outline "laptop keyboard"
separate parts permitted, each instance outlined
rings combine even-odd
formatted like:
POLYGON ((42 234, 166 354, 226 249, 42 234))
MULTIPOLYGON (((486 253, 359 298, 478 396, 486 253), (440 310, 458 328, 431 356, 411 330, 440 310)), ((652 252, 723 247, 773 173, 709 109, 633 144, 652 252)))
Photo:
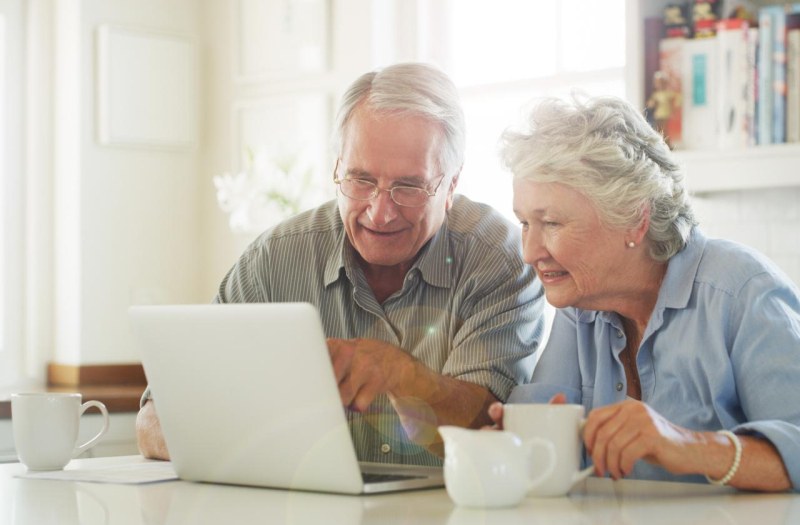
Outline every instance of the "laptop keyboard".
POLYGON ((413 475, 396 474, 374 473, 369 473, 361 472, 364 483, 369 483, 386 482, 419 479, 423 478, 423 476, 413 475))

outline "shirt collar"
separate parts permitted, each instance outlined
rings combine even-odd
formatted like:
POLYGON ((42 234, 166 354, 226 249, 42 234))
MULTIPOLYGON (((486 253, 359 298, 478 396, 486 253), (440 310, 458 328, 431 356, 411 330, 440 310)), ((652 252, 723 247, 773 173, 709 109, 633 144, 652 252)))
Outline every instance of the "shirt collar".
POLYGON ((659 300, 655 308, 685 308, 688 304, 691 296, 696 274, 705 249, 707 238, 695 227, 691 232, 686 246, 669 260, 668 267, 661 287, 659 300))
POLYGON ((327 287, 337 281, 345 267, 346 250, 350 247, 349 246, 344 229, 340 221, 340 226, 337 244, 341 247, 340 249, 333 253, 332 253, 325 266, 323 280, 324 278, 324 286, 327 287))
POLYGON ((448 239, 447 216, 441 227, 421 250, 422 251, 412 267, 412 271, 416 268, 420 272, 422 279, 426 281, 430 285, 443 288, 449 287, 452 281, 451 275, 454 258, 450 250, 448 239))

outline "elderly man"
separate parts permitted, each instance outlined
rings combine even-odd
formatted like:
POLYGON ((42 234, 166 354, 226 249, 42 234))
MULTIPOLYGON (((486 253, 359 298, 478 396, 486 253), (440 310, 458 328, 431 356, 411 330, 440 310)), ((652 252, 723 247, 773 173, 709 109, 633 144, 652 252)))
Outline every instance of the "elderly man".
MULTIPOLYGON (((505 399, 514 385, 530 380, 534 353, 543 334, 543 293, 533 271, 521 261, 519 230, 487 206, 454 194, 464 157, 464 119, 455 86, 440 70, 424 64, 399 64, 360 76, 344 94, 337 118, 334 146, 338 156, 332 175, 339 192, 337 199, 290 219, 263 233, 245 252, 221 283, 216 302, 310 302, 319 309, 328 341, 330 355, 360 461, 432 465, 441 464, 441 442, 435 428, 444 424, 477 427, 490 423, 486 410, 493 401, 505 399)), ((148 457, 168 457, 152 400, 145 400, 136 423, 141 452, 148 457)))

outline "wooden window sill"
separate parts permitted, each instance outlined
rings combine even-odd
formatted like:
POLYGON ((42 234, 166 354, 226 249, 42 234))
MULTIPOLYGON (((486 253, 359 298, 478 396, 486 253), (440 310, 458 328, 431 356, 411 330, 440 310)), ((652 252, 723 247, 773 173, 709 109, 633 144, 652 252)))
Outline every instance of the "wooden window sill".
POLYGON ((146 387, 145 377, 140 364, 120 365, 97 365, 71 366, 52 364, 48 366, 48 385, 30 385, 24 388, 0 390, 0 419, 7 419, 11 417, 11 394, 15 392, 76 392, 82 395, 83 401, 96 400, 103 402, 110 413, 125 413, 138 412, 140 398, 146 387))

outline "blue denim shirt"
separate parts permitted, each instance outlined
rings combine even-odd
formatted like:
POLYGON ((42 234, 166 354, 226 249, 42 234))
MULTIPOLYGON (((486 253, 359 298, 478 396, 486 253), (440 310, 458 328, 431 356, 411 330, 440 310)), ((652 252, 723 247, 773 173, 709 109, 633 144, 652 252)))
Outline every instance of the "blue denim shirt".
MULTIPOLYGON (((760 253, 736 243, 706 238, 695 228, 685 249, 672 257, 638 352, 637 363, 642 389, 642 400, 670 421, 689 429, 705 431, 729 429, 738 433, 759 435, 769 440, 778 449, 796 491, 800 489, 800 291, 776 266, 760 253)), ((566 308, 557 310, 550 338, 534 371, 532 383, 516 387, 507 402, 546 402, 554 393, 564 392, 571 403, 583 404, 587 410, 626 400, 626 377, 619 355, 627 343, 619 316, 615 313, 566 308)), ((704 482, 704 476, 677 476, 643 461, 638 461, 630 478, 704 482)))

